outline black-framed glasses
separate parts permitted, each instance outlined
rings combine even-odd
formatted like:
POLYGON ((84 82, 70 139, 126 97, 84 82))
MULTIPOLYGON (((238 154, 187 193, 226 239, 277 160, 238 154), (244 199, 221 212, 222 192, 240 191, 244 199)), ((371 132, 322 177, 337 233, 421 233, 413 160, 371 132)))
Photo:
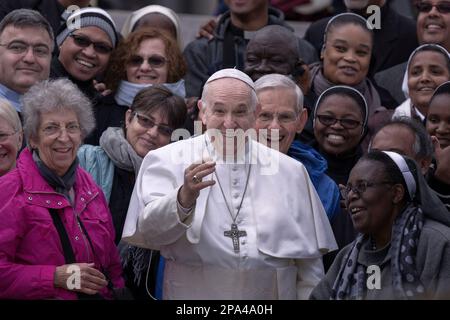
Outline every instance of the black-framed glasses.
POLYGON ((143 127, 147 129, 150 129, 156 126, 157 128, 158 133, 165 136, 171 136, 174 130, 174 129, 170 127, 165 125, 157 124, 150 118, 137 112, 133 112, 139 124, 143 127))
POLYGON ((350 185, 352 184, 348 184, 344 187, 341 187, 340 190, 341 195, 344 200, 347 200, 349 192, 352 191, 360 196, 367 190, 367 188, 379 186, 384 185, 393 185, 393 183, 389 181, 374 182, 364 181, 360 181, 354 186, 350 185))
POLYGON ((86 36, 78 34, 69 34, 71 35, 69 36, 73 38, 75 44, 80 47, 85 48, 89 47, 92 44, 95 51, 100 54, 107 54, 111 52, 112 52, 113 48, 107 44, 102 42, 95 42, 90 39, 86 36))
POLYGON ((450 13, 450 2, 439 2, 438 4, 434 5, 432 3, 428 2, 423 2, 419 1, 415 4, 418 11, 423 13, 427 13, 431 11, 433 7, 436 7, 437 11, 444 14, 449 13, 450 13))
POLYGON ((32 48, 32 51, 35 56, 40 57, 46 57, 50 55, 51 53, 50 49, 47 45, 43 44, 38 44, 34 45, 21 41, 14 40, 7 44, 0 44, 0 46, 4 47, 9 51, 15 54, 23 54, 27 52, 30 47, 32 48))
POLYGON ((339 119, 329 115, 316 115, 316 117, 320 122, 321 123, 326 126, 330 126, 335 124, 339 121, 342 127, 346 128, 347 129, 354 129, 363 124, 362 123, 362 122, 353 119, 349 119, 343 118, 345 119, 339 119))
POLYGON ((137 67, 142 65, 145 60, 151 66, 155 68, 158 68, 163 67, 166 63, 166 58, 162 56, 158 55, 153 55, 145 59, 142 57, 138 55, 132 55, 128 62, 129 65, 137 67))
POLYGON ((7 141, 7 139, 11 136, 15 135, 18 131, 17 130, 11 133, 1 132, 0 133, 0 143, 2 143, 6 141, 7 141))

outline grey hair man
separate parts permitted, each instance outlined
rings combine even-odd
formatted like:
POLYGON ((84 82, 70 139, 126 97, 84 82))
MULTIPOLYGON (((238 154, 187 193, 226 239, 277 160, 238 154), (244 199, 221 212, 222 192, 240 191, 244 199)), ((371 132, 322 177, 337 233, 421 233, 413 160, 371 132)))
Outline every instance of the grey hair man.
POLYGON ((124 228, 123 240, 147 248, 159 250, 166 260, 163 295, 165 299, 306 299, 313 288, 323 276, 322 254, 337 247, 322 205, 303 165, 281 153, 251 139, 247 139, 235 148, 226 148, 226 152, 239 154, 240 148, 244 149, 242 161, 224 161, 224 155, 219 152, 218 133, 233 139, 239 130, 246 131, 253 128, 259 105, 254 97, 255 91, 253 81, 241 71, 234 69, 223 69, 213 74, 208 80, 199 105, 200 109, 204 108, 203 121, 208 130, 204 135, 177 142, 150 152, 143 161, 132 196, 124 228), (276 160, 279 164, 277 170, 268 174, 263 173, 264 165, 276 160), (179 158, 194 159, 180 163, 179 158))
POLYGON ((261 110, 257 115, 255 127, 258 132, 259 141, 279 150, 281 152, 302 163, 306 168, 319 197, 330 220, 340 212, 340 195, 339 190, 336 184, 325 172, 328 166, 326 160, 313 148, 298 141, 294 141, 296 134, 301 132, 307 121, 307 112, 303 105, 303 94, 299 87, 287 76, 279 74, 268 74, 258 79, 255 83, 255 87, 258 98, 261 105, 261 110))
POLYGON ((10 102, 18 112, 22 112, 22 107, 20 99, 23 94, 28 91, 31 86, 42 80, 48 79, 50 71, 51 55, 54 44, 54 36, 51 27, 44 17, 36 11, 25 9, 19 9, 11 12, 0 22, 0 96, 10 102))

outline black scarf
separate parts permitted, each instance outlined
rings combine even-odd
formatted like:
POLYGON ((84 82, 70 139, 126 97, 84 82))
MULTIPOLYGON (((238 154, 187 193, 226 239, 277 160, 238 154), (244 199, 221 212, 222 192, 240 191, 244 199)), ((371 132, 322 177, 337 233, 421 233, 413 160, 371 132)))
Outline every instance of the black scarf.
POLYGON ((76 157, 74 161, 67 171, 64 175, 60 177, 56 173, 46 166, 39 156, 37 150, 33 150, 33 159, 35 162, 41 175, 49 184, 55 191, 64 195, 71 203, 73 206, 73 200, 70 195, 70 191, 73 187, 76 177, 76 170, 78 166, 78 158, 76 157))

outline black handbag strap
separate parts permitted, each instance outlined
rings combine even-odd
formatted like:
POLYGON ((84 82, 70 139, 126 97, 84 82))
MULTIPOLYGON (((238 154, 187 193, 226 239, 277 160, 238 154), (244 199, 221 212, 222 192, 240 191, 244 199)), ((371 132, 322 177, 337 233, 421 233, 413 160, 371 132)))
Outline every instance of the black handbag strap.
MULTIPOLYGON (((56 229, 59 235, 63 251, 66 264, 76 263, 75 255, 66 230, 59 214, 56 209, 50 208, 49 211, 56 229)), ((91 295, 86 294, 81 292, 76 292, 79 300, 98 300, 103 299, 99 294, 91 295)), ((91 241, 85 230, 83 225, 83 231, 87 235, 89 242, 92 245, 91 241)))
POLYGON ((49 211, 56 229, 59 235, 61 243, 63 250, 65 261, 67 264, 71 264, 76 262, 76 261, 73 249, 70 242, 67 232, 59 215, 56 209, 50 208, 49 211))

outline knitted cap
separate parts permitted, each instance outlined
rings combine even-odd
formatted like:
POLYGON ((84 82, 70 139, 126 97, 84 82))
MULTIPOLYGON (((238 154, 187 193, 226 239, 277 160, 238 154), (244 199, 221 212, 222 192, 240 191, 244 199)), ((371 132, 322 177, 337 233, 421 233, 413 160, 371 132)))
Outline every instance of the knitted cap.
POLYGON ((99 8, 92 8, 83 8, 74 12, 67 18, 67 22, 63 24, 56 39, 58 46, 60 46, 69 35, 76 29, 90 26, 94 26, 99 28, 105 32, 109 37, 114 47, 116 47, 118 41, 118 37, 115 24, 113 20, 109 14, 105 11, 99 8))

